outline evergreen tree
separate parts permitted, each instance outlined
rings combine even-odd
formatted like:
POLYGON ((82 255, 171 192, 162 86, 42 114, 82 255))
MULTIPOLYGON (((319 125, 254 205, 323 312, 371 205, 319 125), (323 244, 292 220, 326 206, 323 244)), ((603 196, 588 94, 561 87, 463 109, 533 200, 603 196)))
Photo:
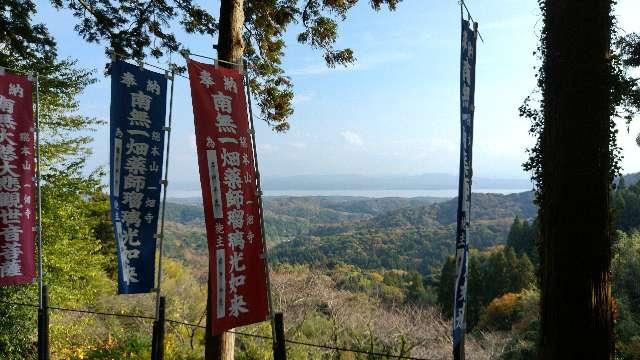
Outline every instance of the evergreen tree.
POLYGON ((410 303, 421 304, 426 298, 426 291, 424 287, 422 276, 418 272, 409 274, 409 284, 407 290, 406 301, 410 303))
POLYGON ((522 240, 524 223, 526 223, 526 220, 523 222, 517 214, 512 224, 509 231, 507 238, 507 246, 516 249, 516 251, 520 251, 520 241, 522 240))
POLYGON ((569 1, 545 0, 539 2, 544 20, 538 55, 543 59, 537 81, 541 96, 540 109, 531 109, 529 97, 520 109, 521 115, 532 119, 531 131, 538 139, 524 168, 533 171, 539 208, 539 250, 541 266, 541 358, 610 358, 613 354, 611 298, 609 288, 612 230, 610 212, 610 186, 619 169, 614 116, 630 121, 640 106, 640 91, 638 80, 629 75, 628 68, 640 66, 640 38, 636 33, 618 37, 613 31, 612 0, 569 1))
MULTIPOLYGON (((21 73, 39 74, 40 94, 40 117, 43 227, 43 250, 44 281, 50 286, 51 304, 57 306, 73 303, 91 303, 97 295, 97 289, 103 288, 107 280, 105 276, 105 258, 99 254, 100 245, 95 237, 94 221, 90 217, 91 204, 87 200, 94 194, 101 191, 100 184, 101 170, 85 175, 84 165, 90 150, 88 146, 91 140, 90 136, 79 135, 80 130, 85 131, 93 127, 99 121, 77 115, 78 105, 75 98, 93 81, 91 73, 77 68, 74 61, 57 59, 55 43, 44 25, 33 23, 31 19, 35 12, 35 4, 31 1, 10 1, 3 4, 3 11, 0 18, 0 65, 21 73)), ((22 359, 35 357, 35 309, 6 305, 0 306, 0 359, 22 359)), ((37 288, 34 284, 0 288, 0 300, 33 304, 37 303, 37 288)), ((54 324, 51 331, 57 331, 54 324)))
MULTIPOLYGON (((467 298, 466 317, 468 330, 472 330, 477 323, 484 308, 493 300, 507 293, 517 293, 524 289, 532 288, 535 281, 534 267, 526 254, 519 256, 510 248, 499 247, 481 252, 474 250, 470 252, 468 269, 469 275, 467 298)), ((445 316, 452 316, 455 269, 455 261, 453 257, 448 257, 442 267, 440 280, 437 291, 437 300, 445 316)))
POLYGON ((515 251, 517 255, 526 254, 531 259, 533 259, 537 264, 537 256, 536 243, 538 223, 536 218, 530 225, 527 220, 522 220, 517 216, 516 216, 508 234, 507 239, 507 246, 515 251))
POLYGON ((540 2, 544 20, 542 47, 543 62, 540 81, 543 99, 542 104, 541 134, 538 140, 539 164, 538 192, 541 245, 541 330, 540 359, 572 359, 583 358, 608 359, 613 357, 613 328, 609 274, 611 251, 611 226, 609 208, 609 185, 612 181, 614 159, 611 152, 611 111, 613 104, 611 96, 611 64, 609 59, 612 21, 611 0, 566 1, 546 0, 540 2))
POLYGON ((456 273, 455 270, 455 257, 448 257, 445 261, 441 269, 439 282, 437 292, 437 301, 441 308, 443 314, 448 317, 451 317, 453 313, 453 302, 455 278, 456 273))

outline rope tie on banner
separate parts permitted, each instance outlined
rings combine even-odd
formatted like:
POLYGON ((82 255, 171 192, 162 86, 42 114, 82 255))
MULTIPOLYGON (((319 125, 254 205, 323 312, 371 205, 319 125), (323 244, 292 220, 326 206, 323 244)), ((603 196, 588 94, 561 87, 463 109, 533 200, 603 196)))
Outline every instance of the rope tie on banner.
MULTIPOLYGON (((464 0, 459 0, 458 2, 460 6, 461 16, 462 19, 464 19, 463 8, 466 12, 469 20, 470 20, 475 23, 477 23, 472 16, 464 0)), ((482 36, 479 31, 476 30, 477 34, 483 44, 484 42, 484 40, 482 36)))
MULTIPOLYGON (((169 68, 167 68, 154 64, 144 61, 134 60, 138 65, 142 64, 162 71, 166 73, 170 73, 173 72, 173 76, 178 76, 183 78, 189 80, 188 75, 184 75, 177 72, 177 65, 171 61, 169 64, 169 68)), ((182 52, 183 56, 187 59, 191 56, 199 57, 211 60, 215 62, 215 66, 218 63, 223 63, 235 66, 237 68, 242 72, 243 68, 243 64, 221 60, 208 56, 190 52, 182 52)), ((112 50, 107 51, 110 55, 112 62, 118 57, 125 58, 128 56, 126 54, 118 53, 112 50)))

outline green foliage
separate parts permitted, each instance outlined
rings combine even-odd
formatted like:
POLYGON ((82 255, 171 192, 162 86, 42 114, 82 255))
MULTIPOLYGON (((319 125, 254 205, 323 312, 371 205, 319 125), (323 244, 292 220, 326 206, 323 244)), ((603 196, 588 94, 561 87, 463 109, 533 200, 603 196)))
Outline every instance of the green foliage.
MULTIPOLYGON (((612 44, 609 58, 610 96, 609 151, 610 184, 620 171, 620 149, 617 144, 617 131, 615 123, 616 118, 623 118, 629 123, 640 110, 640 91, 639 80, 632 75, 632 70, 640 65, 640 57, 638 49, 640 48, 640 35, 633 33, 622 35, 618 33, 617 28, 612 28, 611 32, 612 44)), ((543 194, 542 179, 542 145, 542 133, 545 119, 542 110, 544 100, 539 97, 545 91, 544 86, 547 75, 545 71, 547 65, 543 63, 538 69, 536 76, 538 90, 531 95, 526 97, 519 109, 519 116, 531 120, 530 134, 536 138, 536 144, 528 150, 529 158, 523 165, 524 170, 532 172, 532 179, 536 188, 536 196, 539 200, 543 194)), ((546 24, 540 34, 540 43, 536 52, 540 59, 544 60, 548 38, 546 24)), ((546 9, 545 2, 539 2, 544 17, 546 9)))
POLYGON ((516 216, 507 236, 507 246, 513 249, 518 254, 526 254, 529 258, 534 260, 537 263, 538 254, 536 245, 538 228, 537 217, 531 224, 526 220, 522 220, 517 216, 516 216))
MULTIPOLYGON (((348 216, 342 215, 343 223, 328 225, 320 224, 286 242, 276 246, 270 253, 271 259, 278 262, 322 264, 326 265, 334 261, 338 261, 369 269, 383 268, 390 269, 401 269, 420 272, 424 275, 428 275, 441 264, 454 246, 452 241, 455 237, 455 215, 456 199, 430 205, 416 204, 384 212, 372 218, 359 212, 362 220, 350 221, 348 216)), ((472 205, 472 240, 475 247, 484 248, 505 243, 508 231, 508 225, 514 215, 533 216, 535 208, 531 203, 531 193, 506 195, 488 194, 477 194, 472 205)), ((317 223, 319 210, 308 214, 298 212, 294 214, 317 223)), ((271 202, 266 201, 265 206, 267 212, 279 212, 288 207, 270 209, 271 202)), ((346 201, 339 208, 343 210, 356 208, 346 201)), ((283 204, 285 200, 280 200, 276 205, 283 204)), ((325 221, 333 221, 329 216, 325 221)))
POLYGON ((166 206, 165 215, 166 219, 171 221, 185 224, 194 223, 199 224, 203 222, 204 218, 204 211, 202 206, 191 205, 187 204, 180 204, 171 202, 167 202, 166 206))
POLYGON ((32 1, 9 0, 2 3, 3 10, 0 14, 0 44, 2 44, 0 52, 6 54, 2 57, 7 57, 7 52, 12 52, 12 63, 3 63, 3 66, 9 66, 13 67, 17 63, 29 63, 41 57, 45 58, 45 63, 55 57, 55 42, 43 24, 33 24, 31 18, 36 12, 36 4, 32 1))
POLYGON ((633 359, 640 355, 639 349, 640 341, 640 288, 637 281, 640 277, 640 234, 628 235, 619 231, 617 241, 614 247, 615 251, 612 263, 612 289, 617 305, 617 313, 616 332, 618 344, 617 348, 622 359, 633 359))
POLYGON ((636 183, 629 186, 620 186, 612 193, 612 203, 614 210, 614 217, 617 229, 629 233, 640 230, 640 183, 636 183))
POLYGON ((10 360, 17 360, 34 358, 36 350, 36 339, 33 333, 33 324, 35 324, 36 312, 31 308, 7 304, 1 302, 28 303, 33 304, 33 292, 29 291, 26 287, 12 287, 8 288, 0 287, 0 358, 10 360))
MULTIPOLYGON (((106 261, 97 238, 99 231, 99 220, 94 217, 93 195, 100 192, 100 179, 102 172, 98 171, 85 175, 85 161, 90 152, 88 146, 91 138, 85 133, 99 121, 76 115, 78 104, 75 99, 93 80, 91 73, 77 68, 74 61, 57 59, 55 45, 42 25, 32 24, 30 18, 35 10, 33 2, 10 2, 9 12, 2 12, 0 29, 14 33, 2 38, 3 45, 0 49, 0 64, 24 72, 39 73, 40 94, 42 198, 43 250, 44 282, 50 286, 51 305, 62 306, 94 303, 100 288, 110 283, 105 275, 106 261)), ((34 356, 34 340, 35 318, 34 309, 2 306, 4 313, 0 326, 0 358, 29 358, 34 356)), ((37 302, 37 287, 30 285, 0 289, 0 300, 14 301, 33 304, 37 302)), ((64 332, 54 323, 52 327, 52 342, 60 339, 57 335, 64 332)))
MULTIPOLYGON (((302 25, 302 30, 297 37, 298 41, 322 52, 326 64, 331 67, 353 63, 355 59, 352 49, 335 49, 338 33, 338 20, 345 20, 348 11, 357 4, 357 0, 334 0, 330 1, 308 0, 263 1, 245 0, 244 5, 244 27, 245 57, 249 63, 248 69, 252 76, 250 86, 257 99, 261 117, 277 131, 286 131, 289 127, 288 120, 293 113, 293 85, 282 66, 285 47, 285 34, 291 24, 298 23, 302 25)), ((180 28, 186 32, 212 36, 218 31, 218 22, 208 9, 197 5, 192 0, 156 1, 137 3, 121 0, 101 0, 92 2, 88 11, 84 6, 85 2, 65 0, 50 0, 57 8, 70 8, 78 20, 77 31, 88 42, 103 42, 126 58, 141 59, 148 55, 159 58, 169 53, 188 52, 187 46, 176 38, 174 28, 180 28)), ((376 12, 385 5, 393 11, 401 0, 374 0, 369 3, 376 12)))
MULTIPOLYGON (((507 293, 516 293, 534 286, 535 282, 534 268, 526 254, 519 256, 510 248, 499 247, 480 252, 474 249, 470 252, 468 269, 469 273, 467 296, 467 328, 470 330, 474 328, 480 318, 481 311, 494 299, 507 293)), ((453 307, 455 272, 455 261, 454 257, 448 257, 442 267, 438 289, 438 303, 447 317, 452 315, 453 307)))

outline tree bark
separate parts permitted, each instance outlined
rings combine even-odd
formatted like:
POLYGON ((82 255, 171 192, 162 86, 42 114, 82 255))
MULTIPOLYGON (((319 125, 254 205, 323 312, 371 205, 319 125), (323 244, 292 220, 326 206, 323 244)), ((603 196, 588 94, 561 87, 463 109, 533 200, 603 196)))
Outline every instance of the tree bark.
MULTIPOLYGON (((243 32, 244 20, 244 9, 243 11, 244 0, 221 0, 220 8, 217 51, 219 60, 236 63, 242 63, 244 48, 243 32)), ((210 318, 211 318, 210 283, 207 300, 207 321, 205 339, 205 359, 210 360, 234 360, 235 339, 234 334, 226 332, 217 336, 212 336, 210 318)), ((222 62, 218 65, 225 67, 233 67, 233 65, 222 62)), ((209 276, 213 276, 209 267, 209 276)))
MULTIPOLYGON (((244 22, 244 12, 243 10, 244 0, 222 0, 220 8, 218 47, 217 49, 218 55, 218 59, 237 63, 241 62, 244 50, 243 30, 244 22)), ((226 64, 220 64, 223 66, 226 64)))
POLYGON ((545 13, 543 78, 543 99, 544 123, 541 141, 542 169, 540 208, 541 298, 541 332, 539 354, 540 359, 612 359, 614 353, 612 308, 610 288, 610 267, 612 234, 610 212, 610 178, 611 156, 609 150, 610 98, 609 55, 612 20, 610 15, 612 0, 545 0, 543 4, 545 13))

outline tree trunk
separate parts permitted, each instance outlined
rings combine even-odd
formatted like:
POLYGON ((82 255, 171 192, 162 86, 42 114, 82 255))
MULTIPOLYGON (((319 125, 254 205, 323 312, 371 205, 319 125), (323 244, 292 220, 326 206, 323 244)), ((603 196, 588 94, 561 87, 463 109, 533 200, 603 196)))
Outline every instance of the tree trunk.
MULTIPOLYGON (((218 47, 217 49, 218 55, 218 59, 231 62, 241 62, 244 49, 243 31, 244 19, 244 13, 243 8, 244 0, 222 0, 220 8, 218 47)), ((225 66, 224 63, 220 65, 225 66)))
POLYGON ((545 26, 544 30, 543 97, 544 124, 541 141, 542 167, 540 215, 541 259, 541 333, 539 355, 540 359, 612 359, 614 350, 611 296, 609 283, 612 234, 609 201, 611 156, 609 152, 610 97, 609 64, 608 59, 612 21, 610 14, 612 0, 544 0, 545 26))
MULTIPOLYGON (((241 63, 243 58, 244 46, 243 36, 244 14, 243 6, 245 0, 222 0, 220 7, 217 51, 219 60, 237 63, 241 63)), ((235 339, 234 334, 226 332, 218 336, 212 336, 211 332, 210 315, 211 317, 210 291, 208 291, 207 306, 207 320, 205 340, 205 359, 210 360, 234 360, 234 355, 235 339)), ((219 66, 232 67, 232 65, 220 62, 219 66)), ((212 277, 211 268, 208 275, 212 277)))

